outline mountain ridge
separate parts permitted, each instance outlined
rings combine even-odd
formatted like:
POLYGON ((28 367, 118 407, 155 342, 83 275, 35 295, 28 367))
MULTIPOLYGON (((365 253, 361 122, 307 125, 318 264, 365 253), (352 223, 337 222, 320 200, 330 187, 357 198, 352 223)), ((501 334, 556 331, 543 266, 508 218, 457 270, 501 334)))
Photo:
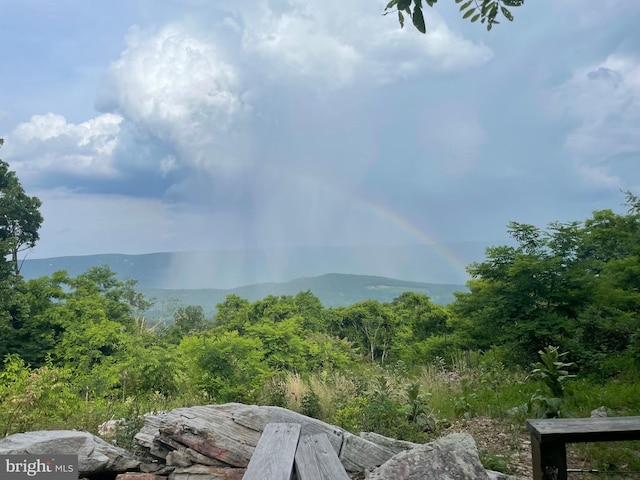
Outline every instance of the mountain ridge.
POLYGON ((329 272, 346 274, 369 275, 420 282, 454 284, 464 284, 469 279, 464 266, 483 258, 486 244, 478 242, 460 242, 451 244, 423 245, 408 245, 320 247, 306 246, 282 248, 189 252, 161 252, 138 254, 107 253, 103 254, 26 259, 22 267, 23 277, 28 278, 50 275, 58 270, 66 270, 70 276, 76 276, 91 267, 107 264, 121 278, 135 278, 141 287, 175 289, 213 288, 220 289, 231 288, 258 283, 283 282, 298 278, 320 276, 329 272))
POLYGON ((285 282, 275 282, 261 283, 226 289, 169 289, 147 288, 139 289, 141 293, 156 299, 155 305, 147 313, 148 317, 158 319, 171 318, 178 306, 195 305, 201 306, 208 317, 215 313, 215 306, 225 300, 228 295, 234 294, 253 302, 269 296, 293 295, 305 291, 310 291, 320 300, 324 307, 340 307, 367 300, 376 300, 382 303, 389 302, 405 292, 411 292, 428 295, 432 302, 442 305, 447 305, 455 299, 454 292, 467 290, 464 285, 454 284, 442 284, 408 281, 378 276, 332 273, 319 276, 300 278, 285 282))

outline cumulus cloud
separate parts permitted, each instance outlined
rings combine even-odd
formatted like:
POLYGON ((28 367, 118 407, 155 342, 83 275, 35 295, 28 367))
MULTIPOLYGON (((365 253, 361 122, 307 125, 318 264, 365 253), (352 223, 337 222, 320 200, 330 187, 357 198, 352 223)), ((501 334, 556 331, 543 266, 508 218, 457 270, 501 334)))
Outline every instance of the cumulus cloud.
POLYGON ((109 113, 98 116, 88 121, 77 124, 69 123, 63 116, 50 113, 42 115, 35 115, 27 122, 19 124, 10 135, 6 153, 12 162, 12 167, 27 179, 35 181, 42 180, 38 177, 53 173, 60 173, 83 177, 110 178, 117 177, 118 173, 113 164, 113 153, 117 146, 122 120, 121 116, 109 113))
POLYGON ((552 96, 554 112, 561 117, 570 119, 577 124, 566 137, 565 146, 575 159, 577 170, 586 181, 605 187, 624 188, 622 179, 631 159, 637 160, 640 155, 640 60, 631 56, 612 54, 602 62, 574 71, 573 76, 554 91, 552 96))
POLYGON ((475 44, 450 30, 435 10, 427 9, 429 30, 425 37, 410 28, 400 29, 395 18, 381 16, 368 0, 310 2, 291 0, 282 8, 281 2, 265 1, 258 7, 236 7, 244 21, 243 47, 248 52, 261 58, 274 68, 268 72, 281 77, 300 77, 311 80, 319 80, 328 86, 339 87, 349 85, 357 81, 372 84, 386 83, 422 70, 437 72, 451 72, 481 65, 492 57, 491 49, 481 44, 475 44))
MULTIPOLYGON (((127 39, 127 46, 118 59, 110 65, 104 86, 96 103, 101 110, 114 112, 122 116, 138 136, 145 133, 154 139, 164 142, 177 153, 175 159, 193 166, 214 171, 221 169, 234 169, 243 158, 234 155, 225 146, 242 120, 246 108, 241 99, 241 85, 237 69, 224 59, 224 55, 213 42, 187 32, 183 26, 168 25, 156 32, 150 32, 137 28, 132 29, 127 39)), ((158 171, 166 172, 168 163, 157 158, 158 171)))

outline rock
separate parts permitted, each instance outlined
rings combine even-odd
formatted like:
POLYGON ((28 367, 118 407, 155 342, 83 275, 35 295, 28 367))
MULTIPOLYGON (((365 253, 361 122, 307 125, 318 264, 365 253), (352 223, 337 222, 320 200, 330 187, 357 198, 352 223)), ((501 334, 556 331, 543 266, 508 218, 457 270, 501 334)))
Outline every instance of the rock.
POLYGON ((241 480, 247 470, 243 468, 237 468, 219 467, 200 465, 192 465, 194 466, 183 468, 178 467, 168 478, 170 480, 241 480))
POLYGON ((419 444, 387 437, 373 432, 360 432, 359 436, 364 439, 390 450, 395 454, 405 450, 408 450, 415 447, 419 445, 419 444))
POLYGON ((153 473, 158 471, 164 467, 164 465, 157 462, 151 462, 147 463, 141 463, 139 466, 140 471, 146 473, 153 473))
POLYGON ((469 434, 461 433, 455 433, 431 442, 397 454, 385 463, 373 471, 366 479, 371 480, 420 480, 430 478, 442 480, 488 480, 489 476, 479 460, 478 452, 473 438, 469 434))
POLYGON ((156 475, 158 474, 150 473, 131 472, 127 473, 120 474, 116 476, 115 480, 167 480, 167 477, 156 475))
POLYGON ((607 417, 608 413, 606 407, 602 406, 590 412, 590 417, 607 417))
POLYGON ((78 455, 78 467, 80 475, 90 475, 103 472, 112 472, 117 473, 137 469, 140 463, 133 455, 125 450, 110 444, 98 437, 87 432, 63 430, 56 431, 39 431, 22 433, 11 435, 0 440, 0 454, 8 455, 13 454, 67 454, 78 455))
POLYGON ((526 415, 527 414, 529 409, 527 405, 525 404, 521 404, 523 405, 516 406, 509 409, 505 411, 506 414, 510 416, 526 415))
POLYGON ((98 435, 104 439, 108 441, 115 437, 119 429, 125 426, 125 419, 121 418, 116 420, 112 419, 105 422, 101 424, 98 428, 98 435))
POLYGON ((391 450, 361 438, 345 431, 343 444, 338 456, 345 469, 350 472, 360 472, 374 468, 382 464, 394 456, 394 452, 391 450))
MULTIPOLYGON (((139 445, 154 457, 165 463, 188 468, 188 463, 210 465, 208 466, 246 468, 263 430, 268 423, 296 423, 301 425, 301 435, 324 433, 347 470, 353 472, 360 472, 380 465, 392 457, 396 452, 384 446, 353 435, 340 428, 280 407, 247 405, 231 403, 227 404, 180 408, 158 415, 145 417, 144 428, 134 437, 139 445)), ((176 468, 174 477, 183 479, 187 473, 176 468)))
POLYGON ((525 478, 510 475, 500 472, 492 471, 487 469, 487 473, 489 480, 527 480, 525 478))

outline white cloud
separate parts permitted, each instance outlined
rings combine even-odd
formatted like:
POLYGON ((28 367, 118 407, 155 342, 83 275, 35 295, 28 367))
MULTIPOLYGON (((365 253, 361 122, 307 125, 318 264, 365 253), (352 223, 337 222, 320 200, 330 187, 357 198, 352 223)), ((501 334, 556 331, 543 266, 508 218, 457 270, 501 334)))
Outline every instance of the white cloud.
MULTIPOLYGON (((224 146, 237 131, 246 109, 240 98, 241 90, 239 75, 235 67, 225 60, 222 53, 214 43, 189 33, 181 25, 173 24, 164 27, 156 32, 147 32, 137 28, 132 29, 127 39, 127 47, 118 59, 110 65, 104 87, 99 97, 98 104, 101 109, 116 112, 124 117, 135 129, 145 132, 168 145, 178 153, 175 159, 211 171, 236 168, 241 159, 224 146)), ((164 172, 167 166, 158 160, 158 168, 164 172)))
POLYGON ((368 0, 310 2, 290 0, 284 8, 276 8, 276 2, 265 1, 259 7, 245 8, 237 7, 246 23, 242 43, 245 50, 267 60, 272 68, 267 73, 287 77, 291 76, 314 80, 318 79, 332 87, 339 87, 361 82, 372 84, 386 83, 421 70, 436 72, 451 72, 481 65, 493 56, 488 47, 468 41, 450 30, 435 10, 427 9, 428 32, 426 36, 420 34, 409 24, 402 30, 393 16, 384 17, 368 0))
POLYGON ((587 182, 604 187, 623 188, 624 162, 630 157, 640 157, 640 60, 631 56, 613 54, 602 62, 575 71, 572 77, 553 92, 551 99, 554 113, 562 117, 573 119, 577 124, 566 137, 565 147, 573 156, 577 171, 587 182))
POLYGON ((7 144, 7 154, 17 172, 29 179, 54 172, 89 177, 115 177, 118 173, 113 166, 113 153, 118 144, 118 139, 122 117, 115 114, 104 114, 79 124, 68 123, 63 116, 51 113, 33 116, 29 122, 19 124, 9 136, 7 144))

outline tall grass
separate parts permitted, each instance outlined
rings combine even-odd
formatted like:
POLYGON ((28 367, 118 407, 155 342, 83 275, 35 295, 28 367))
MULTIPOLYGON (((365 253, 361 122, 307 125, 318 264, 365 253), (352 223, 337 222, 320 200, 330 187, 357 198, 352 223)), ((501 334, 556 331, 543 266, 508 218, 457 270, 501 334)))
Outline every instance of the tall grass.
MULTIPOLYGON (((355 433, 372 429, 378 433, 406 440, 422 442, 438 437, 451 423, 491 416, 492 422, 501 422, 511 441, 520 449, 522 437, 526 439, 525 420, 536 415, 534 399, 549 394, 547 386, 526 371, 505 367, 494 355, 460 352, 448 359, 438 358, 427 364, 411 369, 401 362, 383 367, 371 364, 360 366, 354 370, 323 371, 306 375, 284 372, 266 382, 255 399, 256 403, 281 406, 342 427, 355 433)), ((133 443, 131 438, 146 412, 207 403, 207 395, 192 389, 170 397, 157 393, 135 398, 71 402, 66 395, 54 398, 44 394, 32 400, 29 409, 24 409, 14 422, 21 431, 28 429, 76 428, 96 433, 100 424, 106 420, 124 418, 127 428, 117 440, 122 446, 131 447, 133 443)), ((593 409, 604 407, 611 416, 640 415, 640 381, 634 376, 620 376, 603 382, 587 378, 572 379, 567 381, 563 399, 565 411, 574 416, 587 417, 593 409)), ((590 444, 570 446, 571 455, 580 459, 579 468, 640 470, 640 458, 638 442, 626 444, 590 444)), ((7 384, 0 391, 0 406, 7 410, 30 391, 52 392, 49 376, 40 374, 7 384)), ((504 462, 501 454, 489 450, 481 452, 486 460, 499 466, 504 462)))

